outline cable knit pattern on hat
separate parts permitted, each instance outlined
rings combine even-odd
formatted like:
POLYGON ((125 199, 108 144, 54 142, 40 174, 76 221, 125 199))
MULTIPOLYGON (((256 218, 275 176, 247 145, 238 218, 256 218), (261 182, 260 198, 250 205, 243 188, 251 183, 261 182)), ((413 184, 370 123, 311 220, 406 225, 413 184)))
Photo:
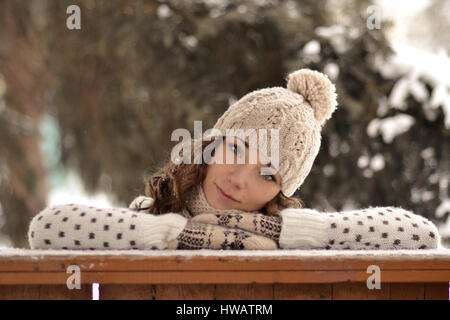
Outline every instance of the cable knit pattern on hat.
MULTIPOLYGON (((276 87, 257 90, 245 95, 235 103, 229 107, 213 126, 221 135, 228 136, 227 129, 242 130, 242 133, 234 133, 244 139, 248 129, 267 129, 267 143, 262 139, 258 141, 258 146, 262 146, 261 150, 267 150, 268 158, 277 151, 279 156, 278 172, 282 180, 281 189, 284 194, 289 197, 301 186, 309 173, 320 148, 321 140, 321 130, 326 120, 330 118, 337 105, 335 88, 326 75, 319 72, 306 69, 302 69, 289 74, 287 88, 276 87), (272 151, 272 139, 270 133, 271 129, 279 129, 279 140, 272 151)), ((210 136, 219 135, 217 133, 210 136)))

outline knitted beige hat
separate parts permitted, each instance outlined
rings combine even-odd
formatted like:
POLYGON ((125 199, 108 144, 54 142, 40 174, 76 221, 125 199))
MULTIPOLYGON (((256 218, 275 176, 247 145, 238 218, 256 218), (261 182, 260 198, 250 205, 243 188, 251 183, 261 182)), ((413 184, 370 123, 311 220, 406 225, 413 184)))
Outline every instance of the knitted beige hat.
MULTIPOLYGON (((285 196, 292 196, 302 184, 309 173, 320 148, 321 140, 321 129, 326 120, 330 119, 337 106, 337 97, 334 86, 325 74, 307 69, 301 69, 289 74, 287 78, 287 88, 275 87, 257 90, 249 93, 233 104, 228 109, 217 121, 213 129, 219 130, 222 135, 226 135, 226 129, 256 129, 267 129, 267 144, 264 144, 268 155, 274 151, 278 151, 279 162, 279 168, 275 168, 281 176, 281 190, 285 196), (270 129, 279 129, 279 143, 275 143, 276 150, 271 151, 271 140, 270 129)), ((211 136, 218 135, 214 132, 211 136)))

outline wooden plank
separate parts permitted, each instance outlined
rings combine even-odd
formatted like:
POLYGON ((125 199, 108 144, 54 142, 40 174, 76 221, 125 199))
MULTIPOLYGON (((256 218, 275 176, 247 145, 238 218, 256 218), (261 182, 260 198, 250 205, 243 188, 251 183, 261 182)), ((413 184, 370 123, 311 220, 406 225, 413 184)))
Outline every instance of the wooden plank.
POLYGON ((424 300, 424 283, 390 283, 390 300, 424 300))
POLYGON ((337 283, 333 284, 332 293, 332 299, 335 300, 389 300, 390 294, 390 283, 382 283, 380 289, 368 289, 366 283, 346 282, 344 283, 337 283))
POLYGON ((144 284, 142 285, 99 285, 99 299, 102 300, 154 300, 154 285, 144 284))
POLYGON ((159 285, 155 286, 155 299, 158 300, 214 300, 214 294, 215 288, 213 284, 208 285, 202 284, 194 284, 190 285, 182 284, 174 284, 170 285, 159 285))
POLYGON ((82 284, 80 289, 68 289, 66 285, 0 285, 0 300, 72 300, 88 300, 92 299, 91 288, 90 284, 82 284))
POLYGON ((89 284, 81 284, 80 289, 68 289, 66 285, 40 285, 40 294, 39 299, 42 300, 92 300, 92 286, 89 284))
POLYGON ((425 283, 425 300, 450 300, 449 291, 449 282, 446 282, 442 283, 425 283))
POLYGON ((332 296, 332 284, 280 284, 276 283, 278 284, 274 284, 274 300, 331 300, 332 296))
POLYGON ((39 300, 39 285, 0 285, 0 300, 39 300))
POLYGON ((218 300, 273 300, 273 286, 270 284, 217 284, 216 287, 215 299, 218 300))
MULTIPOLYGON (((196 271, 182 272, 170 271, 150 272, 146 271, 134 272, 125 271, 119 272, 99 272, 81 271, 81 283, 122 284, 249 284, 254 282, 267 284, 278 283, 302 283, 306 284, 335 283, 348 281, 365 283, 369 275, 363 270, 305 271, 306 270, 290 271, 233 271, 220 269, 215 271, 196 271)), ((381 281, 387 283, 414 283, 435 282, 439 283, 450 280, 450 270, 439 271, 433 270, 403 271, 399 270, 391 271, 382 270, 381 281)), ((0 272, 0 285, 25 284, 65 284, 69 275, 62 272, 8 272, 10 273, 0 272)))

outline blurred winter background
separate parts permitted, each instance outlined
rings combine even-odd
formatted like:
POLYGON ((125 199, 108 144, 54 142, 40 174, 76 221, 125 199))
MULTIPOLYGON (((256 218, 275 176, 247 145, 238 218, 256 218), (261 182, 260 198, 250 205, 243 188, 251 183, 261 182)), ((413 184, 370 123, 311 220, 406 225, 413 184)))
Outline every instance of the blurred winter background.
POLYGON ((438 226, 446 247, 450 247, 450 0, 383 1, 317 0, 295 1, 289 0, 160 0, 118 1, 1 0, 0 9, 0 247, 28 247, 26 234, 30 219, 46 206, 62 203, 87 203, 99 206, 127 206, 136 195, 143 194, 143 174, 160 166, 176 142, 170 142, 171 132, 178 127, 193 131, 194 120, 203 120, 203 130, 210 128, 230 104, 252 90, 269 86, 285 86, 284 78, 289 72, 306 67, 327 73, 337 85, 339 108, 324 129, 321 151, 306 182, 296 194, 310 207, 322 210, 343 210, 373 206, 400 206, 430 219, 438 226), (81 31, 66 28, 67 6, 77 4, 81 10, 81 31))

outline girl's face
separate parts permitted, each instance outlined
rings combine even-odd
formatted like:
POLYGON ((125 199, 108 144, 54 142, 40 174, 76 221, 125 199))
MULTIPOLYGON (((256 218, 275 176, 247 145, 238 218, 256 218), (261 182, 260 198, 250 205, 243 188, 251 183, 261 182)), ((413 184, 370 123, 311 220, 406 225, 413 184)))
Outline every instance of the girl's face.
POLYGON ((208 203, 213 207, 217 209, 235 209, 245 211, 257 211, 261 209, 279 193, 281 188, 281 178, 278 173, 274 174, 274 169, 269 169, 268 165, 261 164, 259 156, 259 152, 257 152, 257 164, 249 164, 249 152, 256 152, 256 149, 249 149, 248 145, 242 139, 235 137, 226 137, 220 145, 216 148, 217 153, 213 153, 212 162, 207 167, 206 176, 203 182, 203 189, 208 203), (235 161, 230 164, 225 163, 227 156, 235 161), (221 162, 217 161, 216 156, 224 156, 221 162), (245 157, 245 161, 238 162, 238 157, 245 157), (261 168, 265 168, 261 173, 261 168))

